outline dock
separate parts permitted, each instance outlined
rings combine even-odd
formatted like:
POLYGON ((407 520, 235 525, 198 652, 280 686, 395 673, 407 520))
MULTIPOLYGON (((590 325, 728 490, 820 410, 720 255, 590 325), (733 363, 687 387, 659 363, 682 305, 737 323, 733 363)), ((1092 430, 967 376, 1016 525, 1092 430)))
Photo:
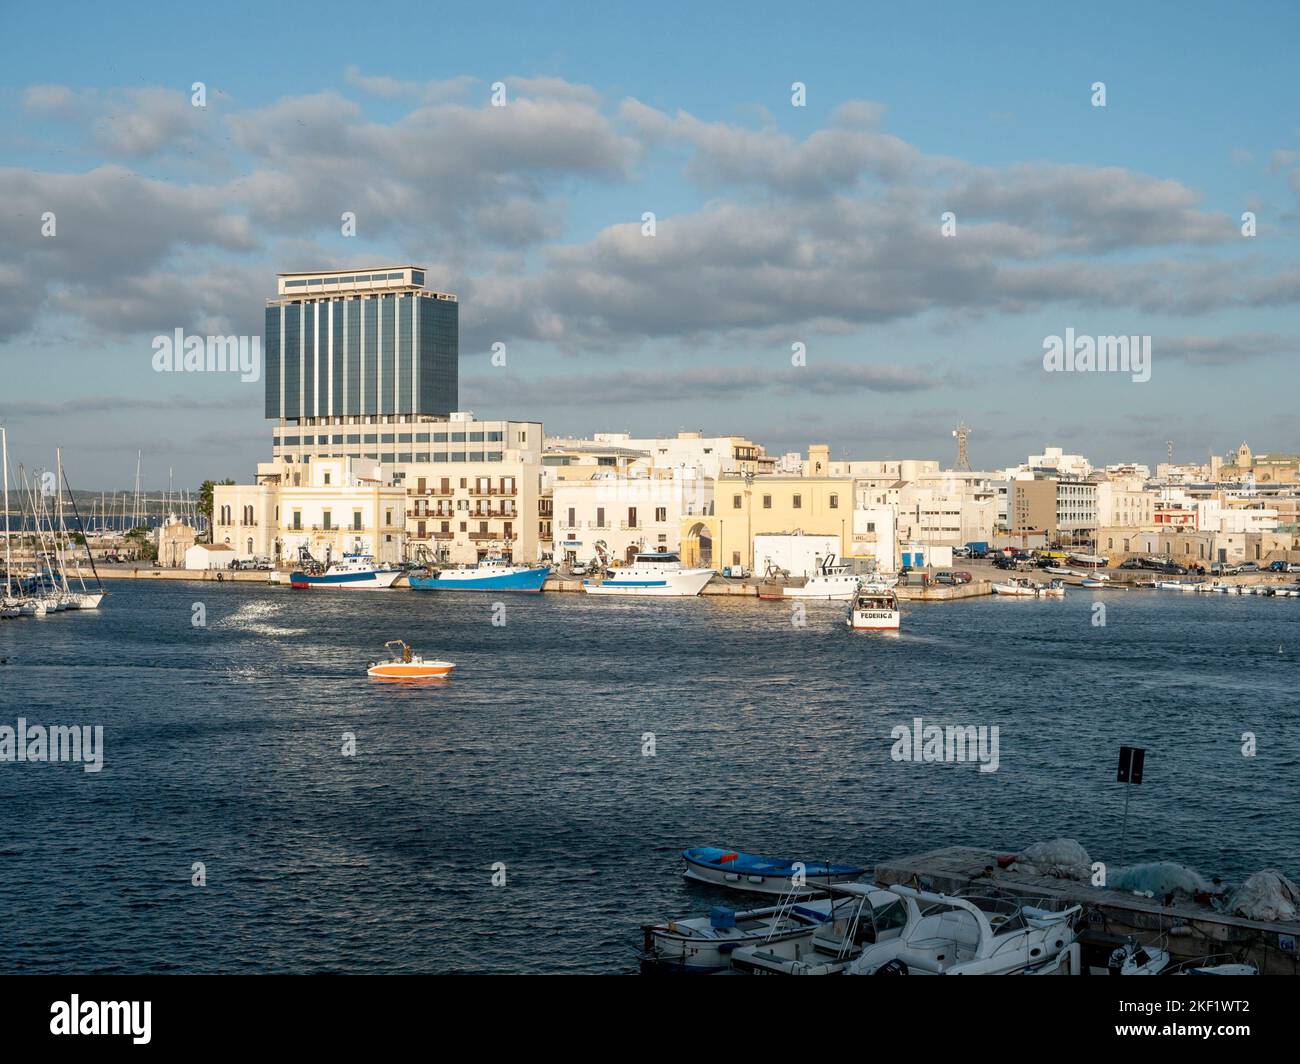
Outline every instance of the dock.
POLYGON ((1008 892, 1024 900, 1047 899, 1066 905, 1083 904, 1089 929, 1117 936, 1134 936, 1145 945, 1159 944, 1170 951, 1173 963, 1219 954, 1231 954, 1256 965, 1262 974, 1300 974, 1296 945, 1300 938, 1300 920, 1289 922, 1257 921, 1213 909, 1192 900, 1168 901, 1094 887, 1084 882, 998 868, 997 851, 966 847, 949 847, 882 862, 875 866, 875 881, 883 885, 912 885, 948 894, 983 888, 1008 892))

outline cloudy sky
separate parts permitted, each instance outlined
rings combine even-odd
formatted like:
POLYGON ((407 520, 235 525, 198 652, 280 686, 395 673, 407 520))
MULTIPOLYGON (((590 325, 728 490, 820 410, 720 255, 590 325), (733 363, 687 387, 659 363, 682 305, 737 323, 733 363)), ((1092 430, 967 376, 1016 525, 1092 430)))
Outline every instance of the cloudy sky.
POLYGON ((17 461, 43 466, 61 443, 76 487, 126 487, 142 449, 146 487, 250 474, 270 448, 260 382, 152 370, 155 334, 259 333, 276 271, 418 262, 461 300, 461 405, 481 416, 544 420, 548 433, 744 433, 778 452, 829 442, 834 456, 953 458, 952 426, 968 421, 975 465, 995 468, 1054 443, 1104 461, 1163 459, 1166 439, 1189 461, 1250 441, 1255 450, 1300 450, 1294 414, 1300 334, 1300 88, 1293 55, 1300 19, 1294 4, 995 5, 795 4, 597 4, 581 15, 561 6, 502 3, 371 8, 325 3, 281 16, 269 4, 87 5, 53 29, 39 4, 8 9, 0 92, 0 410, 17 461), (1044 373, 1044 339, 1065 333, 1152 337, 1152 375, 1044 373), (506 344, 506 366, 490 364, 493 343, 506 344), (347 211, 356 213, 356 236, 339 232, 347 211), (205 84, 206 107, 192 106, 194 82, 205 84))

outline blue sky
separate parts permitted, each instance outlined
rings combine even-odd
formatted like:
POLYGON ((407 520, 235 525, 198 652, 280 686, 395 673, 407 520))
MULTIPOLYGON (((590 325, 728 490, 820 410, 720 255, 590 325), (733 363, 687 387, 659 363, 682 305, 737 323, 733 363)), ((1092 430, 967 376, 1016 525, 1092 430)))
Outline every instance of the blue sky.
POLYGON ((148 486, 249 475, 270 441, 258 383, 152 372, 150 339, 160 332, 256 331, 277 270, 417 260, 462 300, 462 405, 481 415, 541 419, 552 433, 742 432, 779 451, 827 441, 836 456, 952 458, 951 426, 968 421, 975 464, 995 468, 1053 442, 1103 461, 1159 461, 1167 439, 1189 460, 1248 440, 1256 450, 1296 450, 1291 394, 1300 299, 1300 87, 1292 56, 1300 15, 1286 4, 1003 5, 738 5, 700 12, 697 5, 444 5, 403 9, 399 20, 328 3, 291 15, 266 5, 69 5, 55 42, 41 9, 18 6, 5 13, 8 50, 0 75, 0 411, 19 461, 41 465, 61 443, 78 487, 126 486, 142 449, 148 486), (1042 340, 1065 332, 1153 336, 1152 379, 1042 372, 1042 340), (358 212, 358 236, 339 236, 340 211, 358 212), (957 212, 957 236, 938 236, 942 211, 957 212), (208 107, 189 106, 192 82, 207 84, 208 107), (495 340, 507 343, 507 367, 487 362, 495 340), (1239 216, 1257 215, 1258 236, 1242 238, 1239 216), (790 106, 793 81, 807 85, 807 107, 790 106), (507 107, 489 105, 495 81, 507 83, 507 107), (43 211, 55 211, 57 235, 39 235, 43 211), (656 212, 657 235, 640 235, 642 212, 656 212), (807 345, 807 366, 789 365, 793 342, 807 345), (1107 107, 1091 106, 1093 82, 1106 82, 1107 107))

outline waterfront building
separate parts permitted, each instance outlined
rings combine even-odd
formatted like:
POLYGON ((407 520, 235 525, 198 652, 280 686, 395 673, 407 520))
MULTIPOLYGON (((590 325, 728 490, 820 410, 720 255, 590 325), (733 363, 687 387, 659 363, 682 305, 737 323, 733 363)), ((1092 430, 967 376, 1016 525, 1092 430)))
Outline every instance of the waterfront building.
POLYGON ((1096 490, 1097 523, 1099 527, 1119 527, 1135 529, 1153 529, 1157 526, 1155 509, 1158 497, 1156 493, 1146 490, 1141 480, 1126 478, 1098 482, 1096 490))
POLYGON ((841 556, 849 557, 854 548, 854 480, 850 477, 789 476, 772 474, 761 477, 724 474, 715 482, 713 514, 689 515, 682 520, 681 551, 683 565, 721 568, 740 564, 751 570, 755 569, 754 536, 759 534, 802 533, 838 536, 841 556))
POLYGON ((1014 536, 1041 532, 1049 541, 1061 539, 1079 541, 1091 539, 1097 530, 1097 481, 1038 472, 1011 478, 1009 500, 1009 530, 1014 536))
POLYGON ((214 488, 213 543, 228 547, 238 559, 265 559, 275 564, 297 565, 302 548, 319 561, 337 560, 345 554, 364 554, 386 563, 398 563, 405 557, 406 489, 386 479, 381 464, 368 459, 320 458, 305 465, 282 461, 259 463, 255 485, 219 485, 214 488))
POLYGON ((180 568, 185 566, 186 552, 197 542, 197 531, 174 513, 170 513, 157 532, 158 554, 158 565, 171 568, 180 568))
POLYGON ((688 468, 679 470, 661 469, 639 476, 623 476, 598 471, 585 480, 567 479, 554 483, 552 500, 554 559, 585 562, 602 557, 611 560, 630 561, 636 553, 659 550, 680 551, 683 521, 713 515, 715 500, 715 481, 688 468))

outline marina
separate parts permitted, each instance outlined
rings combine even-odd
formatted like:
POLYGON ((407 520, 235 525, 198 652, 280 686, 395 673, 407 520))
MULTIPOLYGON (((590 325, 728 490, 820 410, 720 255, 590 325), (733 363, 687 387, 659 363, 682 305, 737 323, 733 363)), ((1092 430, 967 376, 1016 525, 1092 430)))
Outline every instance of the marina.
MULTIPOLYGON (((1170 859, 1237 882, 1266 867, 1297 877, 1293 798, 1275 785, 1300 737, 1286 706, 1300 663, 1294 650, 1300 620, 1288 603, 1225 595, 1133 594, 1097 629, 1088 596, 1068 596, 1048 609, 1013 609, 988 595, 909 609, 897 639, 860 639, 844 625, 845 603, 805 603, 806 626, 792 626, 786 606, 733 595, 661 600, 541 594, 509 597, 504 628, 493 626, 490 596, 304 594, 263 584, 117 580, 106 608, 45 623, 0 624, 0 686, 31 693, 27 706, 72 704, 94 689, 105 729, 104 779, 134 795, 130 805, 104 804, 96 838, 63 851, 85 791, 64 773, 6 775, 13 798, 32 810, 31 838, 8 846, 0 903, 35 934, 32 948, 0 944, 0 962, 21 971, 57 970, 65 950, 77 949, 88 971, 154 967, 151 934, 175 936, 167 962, 190 971, 265 971, 268 948, 284 970, 638 972, 644 924, 663 917, 705 920, 716 905, 749 912, 766 901, 683 878, 681 850, 708 841, 866 868, 866 877, 952 890, 983 870, 996 848, 958 862, 904 857, 994 842, 1007 850, 1056 835, 1078 839, 1103 860, 1120 846, 1122 799, 1114 783, 1114 752, 1122 741, 1148 746, 1147 780, 1135 796, 1121 862, 1170 859), (1001 767, 990 776, 960 764, 926 766, 890 761, 890 728, 915 716, 982 720, 1001 727, 1001 767), (190 890, 173 866, 178 851, 218 867, 229 899, 214 910, 155 905, 150 936, 107 918, 130 902, 190 890), (399 634, 425 658, 456 663, 450 678, 420 684, 371 682, 364 673, 378 647, 374 632, 399 634), (38 915, 57 899, 78 896, 87 859, 126 891, 93 893, 96 920, 72 933, 38 915), (960 708, 930 668, 940 647, 961 684, 960 708), (1242 758, 1236 738, 1247 725, 1267 738, 1255 759, 1242 758), (1008 692, 1007 677, 1033 663, 1034 693, 1008 692), (347 928, 373 916, 376 930, 360 950, 347 928), (509 886, 493 891, 487 868, 504 862, 509 886), (358 758, 339 756, 341 733, 356 735, 358 758), (256 918, 262 930, 256 948, 237 930, 256 918), (190 625, 195 597, 206 604, 207 628, 190 625), (1259 809, 1274 810, 1267 832, 1249 829, 1259 809), (1107 684, 1079 684, 1104 659, 1107 684), (349 921, 328 919, 346 896, 349 921)), ((1106 900, 1133 919, 1157 904, 1112 891, 1106 900)), ((1097 899, 1068 885, 1061 903, 1097 899)), ((1151 940, 1172 927, 1151 911, 1151 940)), ((1014 878, 999 870, 990 886, 1011 890, 1014 878)))

